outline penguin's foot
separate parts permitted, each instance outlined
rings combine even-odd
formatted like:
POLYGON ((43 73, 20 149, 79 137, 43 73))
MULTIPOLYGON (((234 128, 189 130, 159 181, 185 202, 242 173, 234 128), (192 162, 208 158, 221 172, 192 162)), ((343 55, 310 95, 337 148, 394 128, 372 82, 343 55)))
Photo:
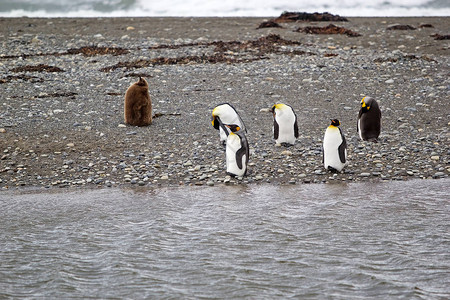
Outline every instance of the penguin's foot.
POLYGON ((291 147, 295 145, 293 144, 284 142, 280 144, 282 145, 281 146, 287 147, 291 147))
POLYGON ((332 173, 338 173, 340 172, 336 169, 330 166, 328 166, 328 171, 330 171, 332 173))

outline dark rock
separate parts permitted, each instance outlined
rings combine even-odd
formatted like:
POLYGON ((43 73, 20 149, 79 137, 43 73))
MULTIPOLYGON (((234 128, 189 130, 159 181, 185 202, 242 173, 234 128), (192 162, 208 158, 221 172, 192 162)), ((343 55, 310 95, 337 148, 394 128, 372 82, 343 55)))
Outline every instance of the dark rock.
POLYGON ((388 30, 415 30, 416 28, 410 25, 394 24, 390 25, 385 29, 388 30))
POLYGON ((349 21, 345 18, 338 15, 334 15, 327 12, 321 13, 316 13, 318 12, 313 13, 299 12, 283 12, 280 16, 272 21, 280 23, 285 22, 295 22, 304 21, 308 22, 317 21, 342 21, 346 22, 349 21))
POLYGON ((275 22, 271 20, 263 22, 257 27, 257 29, 266 28, 283 28, 282 26, 275 22))

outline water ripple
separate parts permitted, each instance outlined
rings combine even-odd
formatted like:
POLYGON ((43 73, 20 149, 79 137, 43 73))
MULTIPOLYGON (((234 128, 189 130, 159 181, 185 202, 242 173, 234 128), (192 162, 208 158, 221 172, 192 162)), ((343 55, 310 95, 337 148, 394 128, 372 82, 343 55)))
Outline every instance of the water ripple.
POLYGON ((445 299, 450 296, 450 225, 449 180, 369 184, 276 186, 180 188, 153 190, 104 190, 67 193, 37 194, 5 193, 0 195, 0 298, 166 298, 170 299, 227 298, 300 298, 365 299, 370 298, 445 299))

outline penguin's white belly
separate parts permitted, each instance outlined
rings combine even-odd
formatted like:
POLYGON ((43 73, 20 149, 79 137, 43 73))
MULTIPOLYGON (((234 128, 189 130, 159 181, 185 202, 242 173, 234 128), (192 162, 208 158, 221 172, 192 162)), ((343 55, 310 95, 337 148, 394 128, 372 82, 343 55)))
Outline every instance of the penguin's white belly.
POLYGON ((238 167, 238 165, 236 159, 236 153, 241 147, 241 143, 239 138, 235 135, 229 135, 227 140, 226 147, 226 169, 227 173, 231 173, 237 176, 244 176, 246 169, 246 156, 245 153, 242 157, 242 169, 238 167))
POLYGON ((361 118, 359 118, 358 121, 357 125, 358 127, 358 132, 361 140, 363 140, 362 136, 361 125, 361 118))
MULTIPOLYGON (((323 148, 324 154, 324 168, 328 169, 328 167, 332 167, 338 171, 340 171, 344 168, 345 164, 341 162, 338 149, 342 142, 342 138, 338 129, 327 129, 324 138, 323 148)), ((346 156, 346 149, 345 151, 345 158, 346 156)))
POLYGON ((285 126, 281 128, 280 127, 278 139, 275 142, 279 144, 284 143, 294 144, 296 140, 294 133, 293 124, 290 127, 286 126, 285 126))
POLYGON ((294 129, 295 117, 292 113, 292 115, 283 114, 285 115, 279 116, 275 119, 278 124, 279 130, 278 135, 278 139, 276 139, 276 143, 281 144, 281 143, 285 143, 294 144, 296 140, 294 129))

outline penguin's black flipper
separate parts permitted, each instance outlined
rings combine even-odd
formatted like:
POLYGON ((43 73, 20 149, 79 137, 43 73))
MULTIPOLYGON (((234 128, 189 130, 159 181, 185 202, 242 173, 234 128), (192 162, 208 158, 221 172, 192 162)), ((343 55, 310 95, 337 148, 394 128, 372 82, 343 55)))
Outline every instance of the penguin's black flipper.
POLYGON ((345 149, 346 151, 347 145, 346 140, 340 129, 341 128, 339 128, 341 135, 342 139, 342 143, 339 145, 338 149, 339 157, 341 162, 344 163, 346 162, 345 153, 345 149))
POLYGON ((243 155, 247 154, 246 148, 242 147, 236 152, 236 162, 239 169, 242 169, 243 167, 242 163, 242 159, 243 155))
POLYGON ((299 136, 299 132, 297 120, 297 116, 295 115, 294 130, 294 134, 295 138, 298 138, 299 136))
POLYGON ((274 120, 274 139, 277 140, 279 135, 279 126, 275 119, 274 120))
POLYGON ((324 160, 325 152, 323 146, 322 148, 322 164, 324 164, 324 160))

